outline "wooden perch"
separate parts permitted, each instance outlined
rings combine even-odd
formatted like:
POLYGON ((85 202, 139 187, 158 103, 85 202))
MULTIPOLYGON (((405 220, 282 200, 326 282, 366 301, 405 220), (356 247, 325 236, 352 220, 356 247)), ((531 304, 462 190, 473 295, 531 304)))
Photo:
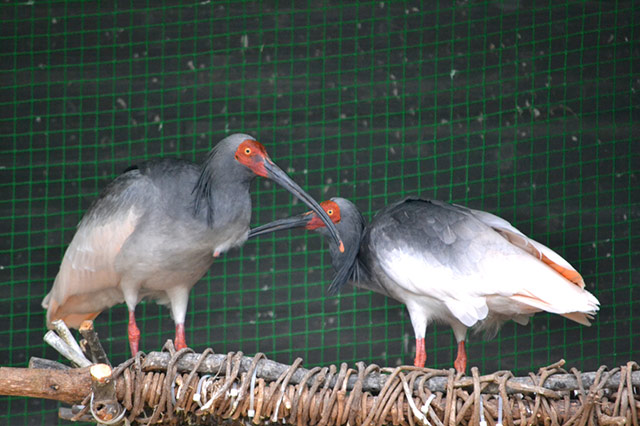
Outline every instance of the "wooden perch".
POLYGON ((119 403, 116 394, 116 384, 112 377, 112 371, 110 366, 106 364, 95 364, 90 368, 90 372, 92 388, 92 397, 90 401, 91 406, 90 409, 94 417, 102 422, 114 423, 118 417, 124 416, 125 409, 119 403))
POLYGON ((93 321, 87 320, 80 325, 79 332, 85 338, 81 342, 81 346, 85 346, 88 350, 91 359, 96 363, 104 364, 111 366, 107 356, 99 340, 98 335, 93 326, 93 321))
MULTIPOLYGON (((576 377, 572 374, 556 374, 549 377, 545 382, 543 387, 551 391, 562 391, 579 389, 576 377)), ((272 381, 277 380, 283 372, 287 371, 290 366, 266 359, 258 361, 257 372, 257 377, 272 381)), ((197 371, 202 374, 219 374, 224 375, 227 368, 227 355, 217 354, 207 355, 197 371)), ((166 371, 171 355, 165 352, 151 352, 145 357, 142 367, 144 371, 166 371)), ((507 393, 509 394, 534 392, 534 383, 530 377, 515 377, 507 380, 507 393)), ((377 394, 383 387, 389 375, 375 372, 370 374, 364 379, 363 390, 377 394)), ((178 372, 190 372, 198 361, 199 354, 185 354, 177 363, 178 372)), ((429 378, 425 385, 433 392, 446 392, 448 378, 444 376, 429 378)), ((310 370, 299 367, 291 376, 290 383, 298 385, 310 370)), ((596 375, 595 371, 581 374, 582 385, 586 388, 590 387, 593 383, 596 375)), ((617 389, 620 383, 620 372, 611 375, 604 388, 617 389)), ((240 373, 248 371, 254 358, 249 357, 243 357, 241 361, 240 373)), ((473 388, 473 379, 469 377, 462 377, 459 382, 462 388, 468 390, 473 388)), ((489 383, 483 389, 483 393, 490 394, 496 394, 500 391, 497 384, 489 383)), ((632 386, 640 386, 640 371, 633 371, 632 376, 632 386)), ((351 390, 357 379, 353 374, 347 385, 347 390, 351 390)), ((417 382, 413 388, 417 388, 417 382)), ((310 381, 309 386, 314 383, 310 381)))
MULTIPOLYGON (((109 380, 111 370, 104 370, 105 365, 100 365, 99 370, 94 370, 97 365, 92 368, 80 368, 63 371, 59 370, 14 368, 0 367, 0 394, 57 400, 72 405, 81 403, 93 391, 97 395, 94 401, 95 411, 103 420, 107 421, 123 413, 118 402, 113 400, 113 395, 107 384, 109 380), (98 399, 104 401, 113 401, 116 403, 107 407, 98 403, 98 399), (104 376, 105 371, 109 374, 104 376)), ((557 408, 559 414, 571 416, 581 409, 580 401, 571 401, 568 405, 560 404, 557 408)), ((123 400, 125 391, 125 385, 122 377, 115 382, 116 396, 118 400, 123 400)), ((498 408, 495 398, 484 402, 485 408, 496 413, 498 408)), ((445 398, 431 404, 437 404, 443 412, 445 408, 445 398)), ((70 419, 75 414, 68 409, 70 419)), ((519 412, 514 412, 514 418, 519 418, 519 412)))
POLYGON ((74 339, 72 334, 63 321, 57 320, 52 323, 56 331, 50 329, 45 335, 43 339, 63 356, 71 361, 79 367, 87 367, 92 364, 84 355, 78 343, 74 339))
POLYGON ((0 394, 4 395, 21 396, 56 400, 71 404, 80 403, 91 391, 91 380, 88 368, 83 368, 64 370, 17 368, 0 367, 0 394))
POLYGON ((61 410, 62 416, 73 420, 86 420, 116 425, 126 415, 130 421, 154 424, 177 421, 209 424, 231 418, 263 425, 266 418, 301 424, 325 425, 332 424, 359 426, 381 424, 405 424, 402 419, 415 419, 414 423, 441 425, 447 419, 457 424, 477 424, 479 406, 491 425, 496 425, 496 419, 508 419, 507 423, 546 424, 552 414, 570 425, 596 421, 600 424, 637 424, 640 402, 635 395, 634 387, 640 377, 637 364, 629 363, 618 370, 604 373, 604 366, 596 373, 578 374, 587 393, 578 399, 569 389, 573 376, 559 373, 558 364, 540 370, 536 379, 545 378, 560 394, 546 388, 535 387, 530 378, 510 378, 501 372, 480 377, 476 368, 472 369, 473 377, 457 379, 447 371, 419 369, 405 365, 391 370, 368 366, 374 373, 367 374, 360 364, 357 373, 343 364, 338 371, 336 366, 308 370, 276 363, 259 357, 251 358, 238 354, 203 356, 200 365, 192 362, 201 356, 179 351, 172 354, 156 353, 130 360, 118 367, 119 375, 114 380, 111 369, 106 363, 70 370, 0 368, 0 394, 52 399, 79 406, 61 410), (519 394, 504 399, 503 411, 498 408, 498 397, 486 395, 488 388, 502 382, 514 392, 520 388, 519 394), (447 389, 439 389, 439 379, 448 380, 447 389), (253 385, 253 372, 259 377, 253 385), (351 378, 360 377, 355 386, 351 378), (194 368, 201 373, 201 377, 195 376, 194 368), (605 387, 615 388, 604 392, 605 387))
MULTIPOLYGON (((490 425, 505 423, 545 424, 553 417, 569 424, 585 424, 595 421, 601 424, 637 424, 640 405, 635 389, 640 386, 640 368, 634 361, 610 371, 603 367, 591 373, 562 374, 563 360, 539 370, 535 377, 512 377, 508 371, 480 376, 476 367, 472 368, 472 377, 458 377, 453 370, 420 369, 410 366, 387 368, 357 363, 357 371, 345 365, 309 369, 300 368, 301 358, 290 366, 266 359, 263 354, 245 358, 241 352, 222 355, 211 354, 211 348, 201 355, 165 346, 170 352, 154 352, 128 360, 114 370, 106 363, 90 364, 64 324, 56 324, 57 334, 49 332, 46 339, 75 364, 92 366, 69 369, 58 363, 35 358, 30 361, 31 368, 0 368, 0 394, 58 400, 75 406, 59 412, 64 419, 94 421, 107 425, 118 425, 126 415, 129 421, 153 424, 181 421, 207 424, 231 418, 246 423, 263 424, 265 420, 325 426, 329 424, 360 426, 383 424, 417 424, 424 425, 450 423, 477 424, 482 412, 490 425), (582 390, 580 399, 570 390, 582 390)), ((83 327, 85 354, 93 360, 107 358, 90 323, 83 327)))
POLYGON ((104 364, 98 364, 91 367, 79 368, 63 370, 53 369, 0 367, 0 395, 7 395, 49 399, 63 402, 69 404, 80 404, 93 390, 96 394, 96 401, 122 398, 125 392, 123 380, 111 381, 111 368, 104 364), (108 370, 103 369, 106 366, 108 370), (111 389, 115 390, 114 394, 111 389))
POLYGON ((65 370, 69 370, 71 367, 67 365, 51 360, 35 357, 30 357, 28 368, 33 369, 44 369, 65 370))

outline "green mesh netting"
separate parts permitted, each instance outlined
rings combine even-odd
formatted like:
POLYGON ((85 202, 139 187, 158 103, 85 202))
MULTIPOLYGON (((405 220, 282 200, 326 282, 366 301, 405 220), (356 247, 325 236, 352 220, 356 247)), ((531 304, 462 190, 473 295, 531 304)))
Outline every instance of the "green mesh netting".
MULTIPOLYGON (((250 132, 265 144, 272 158, 319 201, 337 195, 353 200, 368 217, 393 200, 414 193, 497 213, 529 235, 559 252, 579 269, 603 307, 590 329, 549 314, 538 314, 529 326, 506 325, 493 341, 471 335, 468 347, 470 363, 485 372, 506 368, 522 374, 562 357, 582 371, 639 358, 640 140, 640 8, 637 2, 503 1, 356 2, 163 2, 3 2, 0 6, 0 216, 0 366, 25 366, 30 356, 58 358, 41 340, 46 328, 40 301, 50 288, 65 250, 83 213, 105 185, 128 166, 145 159, 168 155, 201 161, 212 144, 230 132, 250 132)), ((217 351, 262 352, 286 364, 300 355, 308 365, 363 361, 389 365, 413 361, 413 331, 402 305, 379 295, 347 287, 339 297, 328 297, 325 289, 334 273, 320 236, 294 231, 261 238, 225 255, 192 291, 186 337, 197 352, 210 345, 217 351)), ((254 225, 306 210, 286 192, 261 178, 253 185, 254 225)), ((0 398, 0 424, 55 424, 57 403, 5 397, 0 398)), ((159 350, 174 328, 167 309, 145 302, 138 309, 143 351, 159 350)), ((103 312, 95 324, 114 363, 128 358, 125 305, 103 312)), ((455 356, 455 341, 449 327, 436 325, 427 330, 428 366, 449 368, 455 356)))

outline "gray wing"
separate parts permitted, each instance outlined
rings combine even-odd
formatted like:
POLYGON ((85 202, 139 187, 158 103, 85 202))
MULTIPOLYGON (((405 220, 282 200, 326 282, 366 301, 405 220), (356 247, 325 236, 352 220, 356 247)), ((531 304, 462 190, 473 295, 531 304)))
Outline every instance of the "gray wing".
POLYGON ((484 251, 480 243, 483 239, 495 237, 490 227, 474 217, 467 208, 438 201, 413 198, 407 198, 382 210, 372 221, 367 238, 370 251, 388 252, 392 247, 407 253, 421 253, 428 256, 431 262, 446 266, 462 273, 468 273, 476 269, 476 264, 483 255, 484 251))
POLYGON ((499 250, 505 241, 489 228, 470 214, 467 209, 442 202, 410 198, 389 206, 374 217, 364 240, 366 244, 365 253, 369 264, 385 275, 379 282, 386 287, 387 293, 404 303, 414 303, 417 298, 427 297, 433 300, 439 300, 465 325, 469 326, 486 317, 488 310, 484 297, 485 292, 496 292, 494 286, 480 286, 476 283, 481 280, 469 279, 479 274, 479 266, 486 255, 487 244, 497 245, 499 250))
POLYGON ((530 240, 502 219, 487 213, 475 211, 459 206, 435 201, 409 199, 388 208, 378 219, 373 219, 369 245, 380 266, 396 287, 395 291, 404 302, 422 296, 441 301, 458 320, 469 327, 487 316, 487 300, 498 296, 506 303, 494 308, 512 315, 541 310, 560 314, 582 323, 588 323, 588 316, 597 310, 598 300, 580 287, 580 280, 570 279, 575 271, 551 261, 550 257, 559 256, 540 244, 530 240), (538 257, 524 247, 533 247, 544 256, 538 257))
POLYGON ((151 198, 157 197, 157 190, 149 178, 145 176, 136 168, 121 175, 108 185, 97 200, 92 204, 79 224, 76 233, 66 251, 52 289, 43 301, 43 307, 47 309, 47 323, 57 319, 63 319, 70 326, 77 327, 83 320, 95 318, 101 310, 123 301, 117 289, 120 278, 114 267, 115 259, 126 240, 133 233, 151 198), (97 298, 99 291, 103 297, 97 298))

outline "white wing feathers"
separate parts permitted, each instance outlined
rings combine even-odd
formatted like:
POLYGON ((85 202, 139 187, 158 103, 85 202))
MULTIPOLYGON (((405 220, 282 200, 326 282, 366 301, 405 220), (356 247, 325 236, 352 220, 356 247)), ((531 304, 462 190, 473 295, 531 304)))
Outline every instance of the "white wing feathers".
POLYGON ((534 240, 529 238, 505 220, 492 214, 486 212, 475 210, 470 210, 474 217, 493 229, 514 245, 524 250, 550 266, 570 281, 583 288, 585 287, 585 282, 575 268, 553 250, 534 240))
MULTIPOLYGON (((469 240, 455 244, 464 244, 464 249, 448 247, 452 254, 448 264, 441 263, 445 257, 432 254, 428 246, 417 248, 396 241, 377 253, 378 260, 384 272, 395 284, 391 290, 395 298, 404 303, 418 299, 424 299, 427 305, 433 306, 432 302, 439 301, 445 305, 453 316, 467 327, 473 326, 493 312, 500 316, 515 318, 522 322, 534 312, 542 310, 562 315, 577 322, 588 325, 588 320, 599 308, 599 301, 584 288, 584 281, 578 272, 565 260, 551 249, 527 237, 505 220, 485 212, 473 211, 469 220, 477 219, 486 225, 486 230, 479 232, 469 240)), ((434 311, 429 314, 434 320, 443 313, 434 311)))

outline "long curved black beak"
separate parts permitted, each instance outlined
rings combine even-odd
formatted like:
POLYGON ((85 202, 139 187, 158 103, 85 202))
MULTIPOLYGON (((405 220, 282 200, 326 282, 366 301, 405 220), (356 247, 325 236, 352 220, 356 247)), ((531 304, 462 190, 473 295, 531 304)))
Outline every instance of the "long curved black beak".
POLYGON ((281 219, 259 226, 250 230, 249 235, 249 239, 272 232, 302 227, 306 227, 313 217, 312 213, 308 212, 302 214, 281 219))
POLYGON ((303 190, 283 171, 274 163, 268 158, 264 161, 264 166, 267 172, 267 177, 282 186, 303 202, 317 214, 325 224, 335 242, 339 247, 341 252, 344 252, 344 245, 341 240, 334 224, 326 213, 312 197, 303 190))

